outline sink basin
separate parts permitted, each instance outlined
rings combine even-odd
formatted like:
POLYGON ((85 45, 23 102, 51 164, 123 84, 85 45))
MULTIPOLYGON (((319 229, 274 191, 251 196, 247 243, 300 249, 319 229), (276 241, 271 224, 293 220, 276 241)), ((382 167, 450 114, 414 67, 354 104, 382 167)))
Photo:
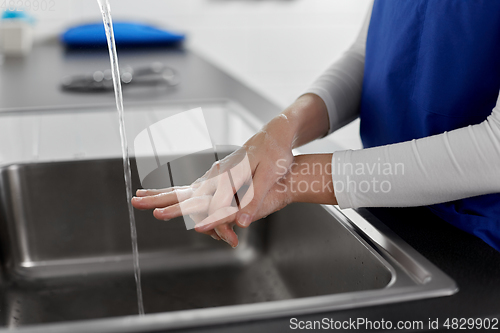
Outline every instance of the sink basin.
MULTIPOLYGON (((147 331, 298 314, 448 295, 457 290, 454 282, 395 235, 365 210, 341 210, 334 206, 294 204, 253 224, 250 228, 237 230, 241 244, 235 249, 186 228, 181 218, 165 222, 154 219, 150 211, 135 211, 136 216, 145 311, 146 316, 138 316, 136 290, 132 263, 130 233, 123 179, 122 161, 118 158, 101 159, 9 164, 0 168, 0 298, 0 331, 14 328, 31 332, 85 331, 106 332, 147 331)), ((176 161, 178 169, 185 171, 186 181, 196 179, 206 171, 205 163, 194 163, 187 157, 176 161)), ((132 161, 134 189, 140 187, 135 161, 132 161)))

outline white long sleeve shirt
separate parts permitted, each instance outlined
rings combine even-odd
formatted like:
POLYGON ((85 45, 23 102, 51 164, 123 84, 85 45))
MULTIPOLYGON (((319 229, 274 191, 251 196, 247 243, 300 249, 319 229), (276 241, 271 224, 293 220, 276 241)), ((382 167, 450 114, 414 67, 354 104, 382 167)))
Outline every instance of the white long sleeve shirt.
MULTIPOLYGON (((341 208, 374 207, 397 207, 430 205, 480 195, 500 192, 500 94, 496 106, 486 120, 479 124, 424 138, 400 143, 366 149, 338 151, 332 155, 332 176, 337 200, 341 208)), ((310 86, 306 93, 313 93, 322 98, 327 107, 330 124, 330 133, 350 122, 358 116, 362 89, 366 41, 371 12, 371 7, 362 28, 354 44, 310 86)))

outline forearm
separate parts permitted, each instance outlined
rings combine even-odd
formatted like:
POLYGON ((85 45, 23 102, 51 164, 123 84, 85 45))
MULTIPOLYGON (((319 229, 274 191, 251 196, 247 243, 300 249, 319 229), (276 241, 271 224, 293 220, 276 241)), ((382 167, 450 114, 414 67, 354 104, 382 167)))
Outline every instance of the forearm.
POLYGON ((295 156, 294 161, 285 177, 280 180, 276 190, 286 191, 290 202, 304 202, 322 204, 337 204, 332 182, 331 171, 331 164, 332 154, 310 154, 295 156))
POLYGON ((396 144, 354 151, 336 151, 333 156, 333 178, 336 196, 341 207, 346 208, 387 206, 392 207, 417 206, 441 203, 481 195, 500 192, 500 98, 491 115, 483 123, 420 139, 396 144))

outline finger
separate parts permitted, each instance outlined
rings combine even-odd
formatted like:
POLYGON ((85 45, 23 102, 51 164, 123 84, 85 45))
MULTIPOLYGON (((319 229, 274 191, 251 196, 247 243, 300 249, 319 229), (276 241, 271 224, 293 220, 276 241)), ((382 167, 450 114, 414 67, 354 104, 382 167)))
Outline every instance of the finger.
POLYGON ((203 233, 212 237, 212 238, 218 241, 222 240, 221 239, 215 231, 216 230, 211 230, 207 232, 205 232, 203 233))
POLYGON ((274 184, 278 177, 271 168, 266 167, 259 165, 256 170, 251 184, 248 190, 253 189, 245 194, 246 200, 240 204, 241 209, 236 216, 236 221, 237 225, 243 228, 248 227, 255 217, 263 201, 270 189, 274 184))
POLYGON ((191 197, 193 193, 192 189, 189 187, 184 187, 182 188, 177 188, 173 190, 168 192, 150 196, 142 197, 136 197, 132 198, 132 204, 135 208, 142 209, 146 209, 161 208, 169 206, 185 200, 191 197))
POLYGON ((231 180, 228 172, 224 172, 224 173, 218 176, 217 187, 214 195, 210 205, 209 214, 211 214, 216 211, 224 207, 232 206, 230 205, 234 197, 235 189, 233 188, 231 180))
MULTIPOLYGON (((287 195, 279 181, 278 181, 268 193, 257 212, 253 217, 251 223, 265 217, 285 207, 291 202, 291 198, 287 195)), ((249 203, 252 199, 252 195, 248 193, 254 190, 250 187, 249 189, 243 198, 241 202, 241 206, 244 206, 249 203)), ((237 223, 238 227, 240 225, 237 223)))
POLYGON ((201 223, 201 221, 205 219, 208 215, 207 212, 203 212, 205 213, 190 214, 190 216, 195 223, 196 224, 201 223))
MULTIPOLYGON (((251 172, 250 163, 246 154, 246 152, 243 157, 241 152, 238 156, 239 161, 233 161, 233 167, 229 169, 218 177, 219 178, 214 196, 210 207, 209 214, 225 206, 230 206, 238 190, 251 179, 251 172)), ((236 203, 239 205, 238 197, 236 203)))
POLYGON ((219 237, 227 243, 233 248, 237 247, 238 243, 238 237, 234 231, 233 229, 234 225, 233 223, 227 224, 229 223, 225 223, 225 224, 220 225, 213 229, 219 237))
POLYGON ((155 195, 163 193, 167 193, 172 191, 176 188, 171 187, 170 188, 158 189, 138 189, 136 192, 136 196, 138 197, 142 197, 155 195))
POLYGON ((238 190, 245 184, 252 180, 252 170, 249 159, 247 154, 245 154, 239 163, 234 167, 229 170, 228 171, 234 183, 234 187, 238 190))
POLYGON ((224 207, 210 215, 200 223, 195 226, 195 230, 199 232, 204 232, 212 229, 222 224, 227 223, 234 221, 237 211, 237 207, 224 207))
POLYGON ((203 176, 199 178, 194 182, 193 182, 192 186, 195 185, 202 183, 208 179, 209 179, 218 175, 219 173, 220 168, 219 161, 215 161, 217 162, 213 163, 209 170, 207 170, 203 176))
MULTIPOLYGON (((203 219, 207 217, 207 214, 205 213, 201 213, 203 214, 191 214, 189 215, 196 225, 196 223, 200 223, 203 219)), ((214 239, 220 241, 218 240, 222 240, 220 238, 215 231, 216 230, 211 230, 202 233, 210 236, 214 239)))
MULTIPOLYGON (((235 156, 234 153, 220 161, 216 162, 206 174, 190 186, 196 188, 195 195, 213 194, 220 186, 220 182, 221 176, 225 181, 228 174, 232 177, 232 181, 235 188, 238 189, 246 182, 251 179, 251 171, 249 159, 244 150, 235 156)), ((233 196, 231 195, 231 201, 233 196)))
POLYGON ((169 220, 177 217, 182 216, 193 214, 207 213, 210 204, 211 198, 210 196, 204 196, 202 197, 193 197, 182 202, 174 204, 164 208, 156 208, 153 213, 154 217, 160 220, 169 220))
POLYGON ((215 176, 201 180, 199 180, 192 184, 192 188, 194 189, 194 196, 212 195, 215 192, 216 188, 217 177, 215 174, 215 176))

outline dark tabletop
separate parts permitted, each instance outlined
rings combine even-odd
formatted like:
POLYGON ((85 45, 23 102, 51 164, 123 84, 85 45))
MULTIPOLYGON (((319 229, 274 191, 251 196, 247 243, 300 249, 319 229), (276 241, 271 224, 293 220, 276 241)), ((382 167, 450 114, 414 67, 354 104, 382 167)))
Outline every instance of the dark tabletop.
MULTIPOLYGON (((409 244, 455 280, 460 290, 453 296, 308 315, 298 316, 298 320, 321 320, 325 318, 344 320, 363 318, 374 321, 389 320, 393 322, 421 320, 427 325, 428 321, 438 318, 441 325, 448 318, 478 318, 491 317, 500 318, 500 254, 479 239, 444 222, 425 208, 385 209, 370 209, 374 214, 409 244)), ((109 59, 105 50, 82 50, 66 51, 55 41, 47 41, 35 46, 32 53, 24 59, 6 59, 0 67, 0 110, 16 108, 35 108, 68 105, 114 104, 113 93, 87 94, 62 92, 59 88, 60 81, 67 75, 80 74, 109 68, 109 59)), ((147 93, 128 90, 124 91, 125 104, 134 102, 226 98, 237 101, 263 121, 269 120, 280 111, 278 107, 208 62, 188 50, 176 49, 119 50, 120 65, 145 65, 155 61, 162 61, 179 71, 183 83, 171 90, 153 89, 147 93)), ((185 332, 277 332, 290 331, 290 318, 275 319, 179 330, 185 332)))

